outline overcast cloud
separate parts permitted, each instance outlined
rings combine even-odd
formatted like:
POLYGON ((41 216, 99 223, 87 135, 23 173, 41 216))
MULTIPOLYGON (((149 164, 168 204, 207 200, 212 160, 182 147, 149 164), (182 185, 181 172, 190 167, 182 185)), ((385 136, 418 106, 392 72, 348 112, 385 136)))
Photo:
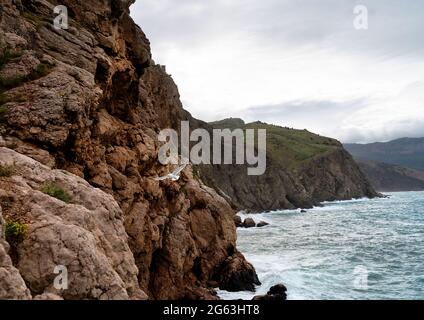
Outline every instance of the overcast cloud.
POLYGON ((184 105, 195 117, 208 121, 231 117, 240 117, 248 121, 260 120, 276 124, 308 130, 340 139, 345 142, 359 142, 382 141, 405 136, 424 136, 424 36, 424 2, 420 0, 319 0, 138 0, 131 8, 133 17, 151 40, 154 58, 157 63, 164 64, 178 85, 184 105), (369 12, 369 29, 358 31, 353 28, 353 7, 358 4, 367 5, 369 12))

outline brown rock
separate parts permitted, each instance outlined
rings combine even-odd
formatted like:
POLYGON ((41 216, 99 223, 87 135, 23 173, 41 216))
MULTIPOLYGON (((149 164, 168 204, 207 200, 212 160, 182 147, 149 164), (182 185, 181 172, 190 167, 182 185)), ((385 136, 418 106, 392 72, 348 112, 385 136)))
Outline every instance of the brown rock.
POLYGON ((227 259, 219 270, 217 274, 217 278, 219 279, 219 288, 222 290, 226 290, 231 292, 244 291, 255 291, 255 285, 261 285, 257 275, 252 265, 245 260, 244 256, 241 253, 237 252, 235 254, 227 259))
POLYGON ((210 281, 207 283, 208 287, 213 288, 217 288, 219 287, 219 283, 215 281, 210 281))
POLYGON ((112 184, 114 189, 120 190, 124 190, 126 188, 127 184, 127 177, 114 168, 110 166, 109 165, 108 171, 109 169, 109 175, 111 176, 112 180, 112 184))
POLYGON ((251 300, 260 301, 283 301, 287 299, 287 288, 282 284, 278 284, 270 288, 266 295, 260 295, 256 296, 251 300))
POLYGON ((264 221, 260 221, 257 225, 258 228, 264 227, 269 225, 270 224, 264 221))
POLYGON ((234 222, 236 226, 237 227, 241 227, 243 226, 243 222, 241 217, 237 215, 234 215, 234 222))
POLYGON ((13 218, 29 222, 28 234, 18 246, 19 260, 17 265, 19 272, 34 294, 53 293, 66 299, 124 299, 145 297, 141 290, 137 281, 137 270, 133 256, 127 244, 127 237, 123 224, 122 213, 118 205, 110 195, 92 187, 85 181, 69 173, 65 173, 59 170, 52 170, 29 158, 6 148, 0 148, 0 165, 13 165, 20 174, 9 178, 9 183, 3 187, 12 189, 18 201, 6 212, 13 218), (39 191, 46 181, 53 181, 69 193, 73 203, 68 204, 39 191), (53 287, 54 269, 58 264, 68 268, 70 287, 62 292, 56 292, 53 287), (18 218, 16 212, 20 213, 18 218))
POLYGON ((35 296, 33 299, 34 300, 53 300, 58 301, 63 300, 63 298, 55 294, 51 293, 43 293, 43 294, 35 296))
MULTIPOLYGON (((26 75, 41 65, 46 69, 35 77, 26 78, 19 86, 7 88, 7 115, 0 129, 3 140, 17 139, 27 147, 16 150, 40 162, 23 157, 3 148, 1 161, 17 160, 22 172, 10 180, 8 186, 13 189, 23 210, 16 214, 29 221, 29 237, 19 245, 18 268, 34 295, 56 294, 66 299, 130 299, 145 298, 143 292, 156 299, 215 298, 207 283, 228 257, 234 253, 236 234, 233 218, 234 212, 226 200, 193 176, 190 167, 185 169, 180 180, 157 182, 152 178, 172 170, 173 166, 163 166, 156 160, 160 144, 156 136, 160 129, 178 128, 182 120, 196 121, 182 107, 177 87, 170 76, 151 59, 150 44, 142 31, 129 17, 129 6, 133 1, 110 0, 63 1, 72 14, 69 30, 57 31, 51 26, 36 21, 51 20, 53 2, 34 0, 34 5, 23 3, 24 14, 11 4, 4 4, 0 26, 0 49, 20 47, 22 55, 4 64, 5 76, 16 74, 26 75), (68 265, 74 286, 60 295, 51 289, 51 268, 60 261, 68 265), (46 180, 57 182, 67 190, 72 198, 70 205, 37 191, 46 180), (56 169, 65 169, 77 175, 41 166, 40 161, 56 169)), ((238 264, 254 272, 242 257, 238 257, 238 264)))
POLYGON ((251 228, 256 226, 256 225, 255 221, 251 218, 246 218, 243 223, 243 227, 247 228, 251 228))

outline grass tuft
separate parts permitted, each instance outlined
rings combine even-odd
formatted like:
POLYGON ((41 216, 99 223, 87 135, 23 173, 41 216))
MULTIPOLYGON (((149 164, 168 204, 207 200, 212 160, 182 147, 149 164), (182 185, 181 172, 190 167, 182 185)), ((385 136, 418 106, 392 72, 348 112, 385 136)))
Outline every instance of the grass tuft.
POLYGON ((8 102, 10 101, 8 99, 4 93, 0 92, 0 106, 1 106, 7 103, 8 102))
POLYGON ((21 56, 22 54, 22 52, 17 50, 11 50, 10 48, 6 48, 0 56, 0 69, 10 61, 21 56))
POLYGON ((0 106, 0 123, 4 123, 6 119, 7 111, 8 111, 6 107, 2 106, 0 106))
POLYGON ((28 226, 26 223, 22 223, 18 221, 14 221, 9 219, 6 219, 6 225, 5 232, 6 240, 10 245, 15 246, 24 240, 28 233, 28 226))
POLYGON ((12 166, 4 166, 0 165, 0 177, 9 177, 13 176, 15 172, 15 168, 12 166))
POLYGON ((31 75, 32 75, 33 80, 43 77, 49 74, 52 68, 53 67, 49 65, 44 63, 40 63, 32 73, 31 75))
POLYGON ((68 203, 71 201, 71 197, 63 188, 58 185, 54 183, 47 183, 42 187, 41 191, 46 194, 50 196, 60 200, 66 203, 68 203))
POLYGON ((5 78, 0 77, 0 93, 4 92, 11 89, 18 87, 27 82, 36 80, 45 76, 49 74, 53 67, 53 66, 44 63, 40 63, 31 73, 25 76, 18 76, 10 78, 5 79, 5 78))

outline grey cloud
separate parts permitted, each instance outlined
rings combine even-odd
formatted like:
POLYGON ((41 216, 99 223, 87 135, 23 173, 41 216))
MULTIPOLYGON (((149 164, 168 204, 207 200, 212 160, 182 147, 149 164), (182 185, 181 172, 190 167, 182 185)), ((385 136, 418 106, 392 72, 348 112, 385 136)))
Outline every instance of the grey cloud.
POLYGON ((422 54, 424 47, 422 39, 424 2, 416 0, 365 0, 361 1, 349 0, 323 0, 319 1, 301 0, 296 1, 282 0, 232 0, 213 0, 207 1, 185 0, 139 0, 132 11, 135 20, 144 26, 145 30, 156 43, 166 42, 181 46, 195 46, 223 36, 245 37, 261 46, 284 46, 288 44, 299 46, 318 46, 365 53, 373 52, 390 57, 402 54, 422 54), (370 28, 366 31, 358 31, 353 28, 353 7, 357 4, 368 5, 370 16, 370 28))
MULTIPOLYGON (((421 65, 423 60, 424 46, 422 35, 424 28, 424 1, 416 0, 319 0, 207 0, 138 0, 132 8, 132 16, 141 26, 151 40, 153 49, 170 50, 177 48, 179 53, 189 54, 194 47, 206 47, 215 40, 226 39, 242 40, 248 43, 252 52, 246 51, 246 56, 251 56, 258 62, 279 53, 283 58, 286 50, 298 49, 300 58, 302 51, 312 53, 322 50, 338 57, 347 57, 358 62, 365 56, 374 58, 377 62, 399 56, 405 56, 407 63, 421 65), (361 3, 368 7, 370 15, 370 28, 366 31, 358 31, 353 28, 353 6, 361 3)), ((375 140, 385 140, 405 136, 424 136, 424 122, 418 119, 398 119, 387 123, 385 128, 363 128, 358 123, 346 128, 350 115, 371 107, 367 97, 359 100, 340 102, 330 101, 310 101, 306 95, 302 100, 286 102, 276 105, 253 106, 236 114, 227 114, 222 116, 239 116, 249 121, 258 120, 301 128, 336 137, 346 142, 363 142, 375 140)), ((231 47, 216 49, 231 52, 231 47)), ((403 64, 393 66, 402 71, 403 64)), ((308 76, 307 70, 298 70, 306 76, 308 76)), ((210 52, 212 60, 215 52, 210 52)), ((338 95, 334 91, 335 101, 338 95)))
POLYGON ((250 107, 238 116, 249 121, 259 120, 269 123, 301 129, 307 128, 309 130, 326 136, 330 136, 339 139, 343 142, 348 143, 365 143, 377 141, 387 141, 402 137, 420 137, 424 136, 424 119, 399 119, 387 121, 383 129, 377 128, 370 128, 362 126, 361 123, 356 123, 346 127, 346 123, 350 124, 350 119, 353 114, 363 110, 367 110, 370 101, 366 98, 361 99, 343 102, 323 101, 293 101, 274 105, 250 107))
POLYGON ((348 128, 341 132, 339 139, 345 143, 360 143, 381 142, 385 142, 403 137, 415 138, 424 137, 424 120, 420 119, 415 120, 401 120, 388 122, 383 130, 367 130, 363 128, 357 127, 348 128))
POLYGON ((366 107, 367 98, 343 102, 323 101, 291 101, 275 105, 261 106, 254 106, 247 109, 243 115, 248 121, 259 120, 271 123, 290 126, 302 129, 305 128, 319 128, 331 125, 332 126, 337 125, 345 117, 366 107))

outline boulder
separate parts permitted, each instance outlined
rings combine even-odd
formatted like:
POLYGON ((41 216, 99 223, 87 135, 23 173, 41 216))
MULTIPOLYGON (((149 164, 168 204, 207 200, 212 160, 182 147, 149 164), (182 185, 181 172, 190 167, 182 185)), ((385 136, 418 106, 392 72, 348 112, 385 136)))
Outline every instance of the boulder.
POLYGON ((237 228, 238 227, 243 227, 243 222, 241 217, 237 215, 235 215, 234 218, 234 222, 237 228))
POLYGON ((227 258, 218 272, 218 277, 219 288, 222 290, 226 290, 231 292, 244 291, 255 291, 255 285, 261 285, 261 284, 253 266, 248 262, 240 252, 236 252, 233 256, 227 258))
POLYGON ((285 285, 283 284, 278 284, 272 287, 271 287, 267 294, 270 295, 285 295, 287 291, 287 289, 285 285))
POLYGON ((259 295, 254 297, 253 300, 258 301, 283 301, 287 299, 287 288, 282 284, 278 284, 270 288, 266 295, 259 295))
POLYGON ((256 225, 255 221, 251 218, 246 218, 243 223, 243 227, 246 228, 252 228, 256 226, 256 225))
POLYGON ((264 221, 260 221, 257 225, 258 228, 264 227, 269 225, 270 224, 264 221))

